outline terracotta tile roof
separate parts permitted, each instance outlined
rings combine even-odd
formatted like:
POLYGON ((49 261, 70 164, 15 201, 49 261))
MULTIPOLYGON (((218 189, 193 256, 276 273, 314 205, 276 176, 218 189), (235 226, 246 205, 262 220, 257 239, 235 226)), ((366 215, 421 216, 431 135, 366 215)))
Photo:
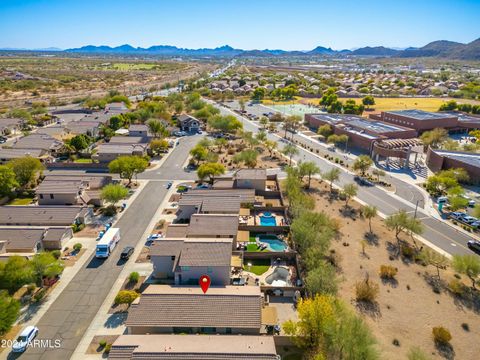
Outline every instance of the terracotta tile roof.
POLYGON ((240 196, 236 195, 228 196, 211 196, 208 193, 199 195, 194 195, 190 196, 186 193, 182 195, 179 201, 179 206, 197 206, 200 210, 200 212, 217 213, 234 213, 238 214, 242 200, 240 196))
POLYGON ((252 329, 261 329, 261 319, 262 297, 259 287, 249 286, 242 286, 210 287, 207 293, 203 293, 199 286, 191 287, 186 286, 150 285, 136 301, 131 306, 125 326, 174 327, 218 327, 252 329))
POLYGON ((230 266, 232 251, 232 239, 186 239, 181 250, 178 263, 178 266, 193 266, 191 267, 200 266, 230 266))
POLYGON ((62 142, 48 135, 44 134, 33 134, 26 136, 16 140, 12 146, 12 148, 17 149, 33 149, 54 150, 58 149, 64 146, 62 142))
POLYGON ((71 225, 75 220, 84 210, 86 208, 75 206, 0 206, 0 225, 27 225, 31 226, 60 225, 71 225))
POLYGON ((184 195, 193 196, 199 196, 197 195, 212 197, 216 196, 222 197, 229 196, 227 197, 238 196, 241 198, 241 203, 253 203, 255 200, 255 189, 194 189, 189 191, 184 195))
POLYGON ((232 239, 220 238, 211 238, 213 239, 203 238, 198 239, 192 238, 177 239, 162 239, 153 241, 150 250, 150 256, 174 256, 178 257, 175 265, 182 266, 230 266, 232 251, 232 239))
POLYGON ((187 234, 188 226, 188 224, 171 224, 167 227, 165 237, 168 238, 185 238, 187 234))
POLYGON ((5 241, 6 243, 6 250, 7 252, 23 250, 28 251, 32 251, 36 246, 36 245, 42 241, 45 229, 31 229, 9 228, 0 228, 0 242, 5 241))
POLYGON ((154 240, 150 247, 150 256, 178 256, 183 246, 184 239, 179 238, 177 239, 166 239, 154 240))
POLYGON ((4 148, 0 149, 0 159, 7 159, 5 160, 15 159, 27 156, 30 156, 36 158, 40 158, 46 154, 45 150, 41 149, 11 149, 4 148))
POLYGON ((241 169, 237 171, 235 175, 236 179, 255 179, 266 180, 267 176, 266 169, 241 169))
POLYGON ((59 241, 63 238, 66 233, 71 231, 71 227, 50 227, 44 235, 43 241, 59 241))
POLYGON ((216 335, 212 336, 202 335, 122 335, 113 343, 112 348, 109 354, 109 359, 151 359, 202 360, 277 360, 274 337, 266 336, 226 335, 222 336, 216 335))
POLYGON ((229 236, 233 237, 237 235, 239 221, 238 214, 195 214, 191 216, 190 223, 187 230, 187 237, 197 237, 195 236, 203 237, 207 236, 211 237, 220 236, 229 236))

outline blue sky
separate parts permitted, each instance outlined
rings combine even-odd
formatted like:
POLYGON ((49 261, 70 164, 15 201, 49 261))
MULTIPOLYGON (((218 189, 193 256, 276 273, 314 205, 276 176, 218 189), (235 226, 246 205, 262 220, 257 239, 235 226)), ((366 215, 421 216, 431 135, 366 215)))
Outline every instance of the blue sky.
POLYGON ((237 48, 249 49, 280 48, 290 50, 308 50, 320 45, 337 49, 382 45, 393 47, 422 46, 431 41, 442 39, 469 43, 480 36, 480 0, 425 0, 405 1, 375 0, 369 1, 333 0, 329 1, 317 0, 235 0, 119 0, 115 1, 105 0, 34 0, 8 1, 0 0, 0 47, 32 48, 55 47, 65 48, 82 46, 87 44, 116 46, 127 43, 144 47, 161 44, 192 48, 221 46, 227 44, 237 48))

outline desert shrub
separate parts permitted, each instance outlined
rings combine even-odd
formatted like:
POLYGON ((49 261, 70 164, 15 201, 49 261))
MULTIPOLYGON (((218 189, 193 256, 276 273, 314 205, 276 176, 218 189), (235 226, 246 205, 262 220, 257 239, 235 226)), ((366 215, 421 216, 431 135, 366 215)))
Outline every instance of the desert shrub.
POLYGON ((73 224, 72 227, 73 232, 75 233, 80 231, 84 229, 85 227, 85 225, 83 224, 73 224))
POLYGON ((131 304, 139 295, 137 292, 129 290, 121 290, 116 296, 114 302, 116 305, 123 304, 131 304))
POLYGON ((166 222, 166 220, 165 219, 161 219, 161 221, 160 219, 157 225, 157 228, 163 228, 166 222))
POLYGON ((398 271, 395 267, 387 265, 381 265, 380 268, 380 277, 383 279, 394 279, 398 271))
POLYGON ((76 243, 75 245, 74 243, 73 249, 76 251, 80 251, 82 247, 82 244, 80 243, 76 243))
POLYGON ((36 285, 34 284, 29 284, 27 287, 27 293, 30 294, 36 289, 36 285))
POLYGON ((433 327, 432 332, 434 340, 437 344, 444 345, 448 344, 452 338, 451 334, 448 329, 445 328, 441 326, 437 327, 433 327))
POLYGON ((107 341, 106 340, 102 340, 100 341, 99 342, 99 346, 103 348, 107 345, 107 341))
POLYGON ((55 258, 55 259, 59 259, 61 255, 61 251, 59 250, 54 250, 53 249, 52 254, 55 258))
POLYGON ((470 329, 468 323, 462 323, 461 325, 462 329, 468 332, 470 331, 470 329))
POLYGON ((411 246, 407 245, 402 245, 401 248, 401 253, 403 257, 408 258, 412 258, 414 254, 414 250, 411 246))
POLYGON ((430 359, 426 353, 420 348, 418 347, 411 347, 407 355, 408 360, 428 360, 430 359))
POLYGON ((112 346, 112 344, 106 344, 104 348, 104 353, 107 353, 107 355, 110 351, 112 346))
POLYGON ((448 285, 448 289, 454 294, 458 296, 463 296, 465 292, 465 288, 464 284, 460 281, 456 279, 452 279, 449 283, 448 285))
POLYGON ((137 283, 139 280, 139 273, 137 272, 131 272, 129 276, 129 282, 133 283, 137 283))
POLYGON ((113 205, 109 205, 109 206, 102 208, 101 211, 103 215, 109 217, 114 216, 117 212, 117 208, 113 205))
POLYGON ((378 284, 372 283, 367 279, 360 281, 355 284, 356 294, 356 301, 371 302, 375 302, 379 292, 379 288, 378 284))

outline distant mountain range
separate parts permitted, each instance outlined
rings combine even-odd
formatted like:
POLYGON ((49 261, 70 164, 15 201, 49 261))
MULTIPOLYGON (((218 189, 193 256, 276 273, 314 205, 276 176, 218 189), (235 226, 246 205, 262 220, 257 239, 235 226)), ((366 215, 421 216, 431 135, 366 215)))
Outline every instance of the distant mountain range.
MULTIPOLYGON (((480 38, 466 44, 443 40, 432 42, 420 48, 415 48, 411 47, 404 49, 397 49, 380 46, 376 47, 364 47, 353 50, 334 50, 330 48, 319 46, 309 51, 288 51, 279 49, 273 50, 250 50, 236 49, 228 45, 215 48, 203 48, 195 49, 179 48, 175 46, 163 45, 152 46, 147 48, 135 47, 127 44, 115 47, 89 45, 77 48, 62 50, 56 48, 38 49, 32 51, 59 51, 71 53, 90 54, 143 55, 172 56, 213 57, 269 57, 292 56, 361 56, 384 57, 399 57, 403 58, 420 57, 432 57, 467 60, 480 60, 480 38)), ((0 49, 1 50, 15 50, 24 51, 27 49, 0 49)))

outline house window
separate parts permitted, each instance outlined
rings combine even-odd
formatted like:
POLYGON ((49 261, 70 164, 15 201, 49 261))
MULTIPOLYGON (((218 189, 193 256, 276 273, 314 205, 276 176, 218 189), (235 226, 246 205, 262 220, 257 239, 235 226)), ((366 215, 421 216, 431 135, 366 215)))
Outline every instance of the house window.
POLYGON ((216 332, 216 328, 214 327, 202 327, 201 330, 202 333, 214 333, 216 332))
POLYGON ((50 194, 50 199, 54 199, 54 195, 52 194, 50 194))
POLYGON ((43 194, 39 194, 39 198, 42 199, 43 199, 43 194))
POLYGON ((232 334, 232 328, 226 328, 226 334, 232 334))
POLYGON ((171 260, 174 261, 175 260, 175 256, 171 256, 171 260))
POLYGON ((181 269, 183 271, 189 271, 190 269, 190 267, 188 266, 182 266, 181 269))

